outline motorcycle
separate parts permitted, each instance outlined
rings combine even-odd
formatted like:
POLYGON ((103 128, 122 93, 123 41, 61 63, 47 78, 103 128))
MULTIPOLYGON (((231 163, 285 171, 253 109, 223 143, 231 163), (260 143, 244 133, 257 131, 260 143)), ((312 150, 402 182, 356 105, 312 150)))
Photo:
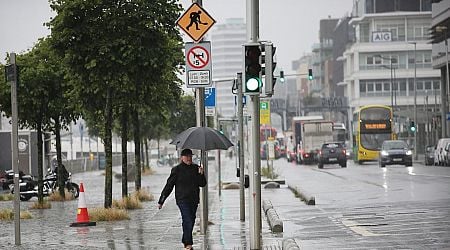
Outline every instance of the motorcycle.
MULTIPOLYGON (((2 188, 3 190, 7 190, 10 189, 11 184, 14 184, 14 171, 12 170, 6 170, 3 175, 2 184, 2 188)), ((19 181, 21 182, 33 180, 33 177, 30 175, 26 175, 22 172, 24 171, 19 171, 19 181)))
MULTIPOLYGON (((38 196, 38 182, 33 178, 29 180, 19 182, 20 198, 21 201, 28 201, 33 197, 38 196)), ((49 168, 47 175, 43 178, 43 193, 44 197, 50 195, 58 190, 58 186, 57 177, 56 173, 49 168)), ((71 182, 71 175, 70 171, 68 177, 65 183, 65 188, 72 194, 74 198, 78 198, 79 194, 79 188, 78 184, 71 182)), ((10 187, 11 193, 14 194, 14 184, 11 184, 10 187)))

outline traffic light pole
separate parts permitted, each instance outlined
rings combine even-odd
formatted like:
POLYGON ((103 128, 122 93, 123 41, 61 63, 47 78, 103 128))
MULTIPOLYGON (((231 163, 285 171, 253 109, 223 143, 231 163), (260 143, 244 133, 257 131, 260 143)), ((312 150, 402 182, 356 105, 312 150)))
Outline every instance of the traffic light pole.
POLYGON ((237 86, 238 90, 237 94, 238 94, 237 100, 238 112, 238 147, 239 167, 240 175, 239 179, 240 183, 240 221, 245 221, 245 192, 244 181, 245 181, 244 177, 245 173, 244 153, 244 149, 243 121, 244 118, 243 113, 243 82, 242 73, 237 73, 237 86))
MULTIPOLYGON (((250 187, 249 204, 249 214, 250 218, 249 222, 250 236, 250 249, 261 249, 261 172, 260 151, 259 153, 260 145, 260 133, 259 129, 260 115, 259 113, 260 99, 259 95, 251 95, 251 116, 252 162, 249 172, 250 187)), ((246 5, 247 38, 249 43, 257 43, 259 38, 259 0, 247 0, 246 5)))

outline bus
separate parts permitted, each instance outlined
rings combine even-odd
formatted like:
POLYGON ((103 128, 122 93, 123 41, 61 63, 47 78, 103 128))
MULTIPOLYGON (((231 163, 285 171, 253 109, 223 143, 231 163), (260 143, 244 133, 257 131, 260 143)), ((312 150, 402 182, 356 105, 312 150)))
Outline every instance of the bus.
POLYGON ((358 111, 354 113, 353 122, 353 145, 354 161, 360 164, 366 161, 373 161, 378 160, 382 143, 386 140, 392 140, 396 138, 393 129, 393 114, 392 110, 389 106, 381 105, 367 105, 365 106, 361 106, 358 111))

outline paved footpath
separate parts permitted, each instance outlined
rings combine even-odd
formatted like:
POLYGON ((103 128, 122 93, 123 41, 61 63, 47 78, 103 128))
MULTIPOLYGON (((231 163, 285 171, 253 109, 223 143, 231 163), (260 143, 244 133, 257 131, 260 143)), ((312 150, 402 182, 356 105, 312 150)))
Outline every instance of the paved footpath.
MULTIPOLYGON (((155 201, 143 203, 143 209, 129 210, 130 220, 111 222, 98 222, 96 227, 72 228, 68 226, 75 221, 78 201, 58 202, 52 202, 52 208, 44 210, 29 210, 35 218, 21 221, 21 239, 22 245, 17 248, 14 244, 14 222, 0 221, 0 249, 182 249, 181 238, 181 218, 172 193, 161 210, 157 209, 156 202, 170 172, 170 167, 155 167, 156 173, 142 178, 142 187, 147 189, 155 196, 155 201)), ((222 190, 222 194, 219 198, 217 187, 217 175, 213 161, 209 166, 209 176, 208 180, 209 218, 210 224, 206 235, 201 235, 198 218, 194 231, 194 249, 249 249, 248 190, 246 190, 246 222, 239 222, 239 189, 229 190, 222 190)), ((104 200, 104 177, 101 170, 73 175, 73 180, 78 183, 83 181, 88 210, 97 207, 102 207, 104 200)), ((262 200, 267 199, 271 200, 276 211, 278 207, 301 206, 301 201, 294 197, 290 190, 283 186, 279 189, 262 189, 262 200)), ((262 241, 263 249, 282 249, 282 240, 294 232, 297 226, 287 223, 285 233, 271 234, 264 212, 262 212, 262 241)), ((236 181, 234 160, 223 159, 222 174, 224 181, 236 181)), ((121 185, 118 179, 114 178, 113 185, 113 199, 120 199, 121 185)), ((26 210, 38 198, 32 198, 30 202, 21 202, 21 209, 26 210)), ((0 202, 0 208, 13 207, 12 202, 0 202)), ((129 182, 129 191, 134 190, 134 182, 129 182)), ((115 167, 112 171, 119 173, 121 168, 115 167)), ((283 215, 279 214, 280 218, 284 220, 283 215)))

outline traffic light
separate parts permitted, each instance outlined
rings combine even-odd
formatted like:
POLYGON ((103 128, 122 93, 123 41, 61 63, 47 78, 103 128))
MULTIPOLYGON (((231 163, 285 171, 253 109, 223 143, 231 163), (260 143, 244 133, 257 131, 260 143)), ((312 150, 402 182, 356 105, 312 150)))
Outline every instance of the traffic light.
POLYGON ((260 91, 261 91, 262 81, 261 53, 260 44, 245 44, 244 47, 245 64, 244 64, 245 94, 250 95, 259 95, 260 91))
POLYGON ((416 133, 416 129, 415 122, 414 121, 410 121, 410 131, 414 133, 415 131, 416 133))
POLYGON ((262 70, 262 75, 265 75, 265 77, 264 94, 267 96, 272 96, 274 92, 274 88, 276 83, 276 79, 274 73, 274 71, 276 67, 276 61, 274 57, 276 52, 276 48, 275 46, 274 48, 272 43, 265 43, 261 45, 261 51, 265 53, 262 57, 262 63, 264 63, 264 66, 262 70))
POLYGON ((312 69, 308 69, 308 80, 313 80, 314 79, 312 69))
POLYGON ((280 71, 280 82, 283 83, 284 83, 285 80, 284 75, 284 71, 280 71))

